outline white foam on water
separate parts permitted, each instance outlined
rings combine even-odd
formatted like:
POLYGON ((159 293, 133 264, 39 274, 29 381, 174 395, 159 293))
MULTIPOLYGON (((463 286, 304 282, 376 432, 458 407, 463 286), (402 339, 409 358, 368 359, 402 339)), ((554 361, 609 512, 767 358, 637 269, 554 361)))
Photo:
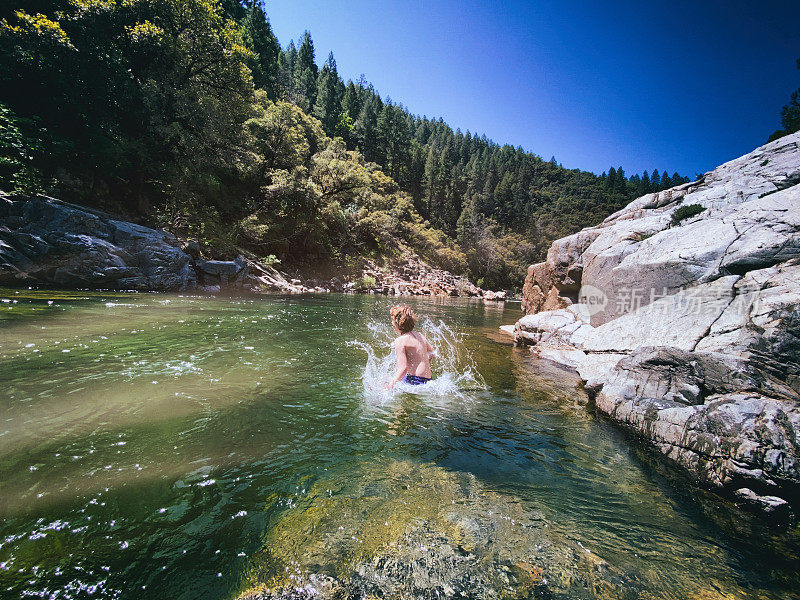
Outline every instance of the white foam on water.
POLYGON ((392 391, 385 389, 384 385, 392 379, 396 366, 396 358, 393 348, 393 344, 396 334, 387 321, 375 321, 368 323, 366 327, 372 339, 368 341, 355 340, 348 343, 361 349, 367 354, 367 360, 361 376, 366 400, 373 403, 382 403, 390 400, 401 393, 411 393, 431 397, 464 398, 467 391, 485 389, 485 382, 479 373, 473 360, 461 343, 461 335, 442 321, 435 322, 427 317, 416 330, 421 332, 433 347, 436 353, 431 362, 433 380, 427 384, 414 386, 399 382, 392 391))

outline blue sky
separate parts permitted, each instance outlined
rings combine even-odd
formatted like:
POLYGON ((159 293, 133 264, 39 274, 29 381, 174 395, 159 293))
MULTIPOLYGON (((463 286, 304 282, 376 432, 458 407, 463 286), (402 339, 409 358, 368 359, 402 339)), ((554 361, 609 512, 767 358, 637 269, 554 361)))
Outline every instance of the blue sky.
POLYGON ((547 159, 553 154, 564 166, 601 172, 619 164, 630 174, 656 168, 693 176, 758 147, 779 126, 780 110, 800 83, 796 61, 800 56, 800 3, 796 0, 713 0, 645 2, 528 1, 492 2, 460 1, 266 0, 266 10, 282 46, 310 29, 320 65, 332 49, 344 80, 364 74, 382 95, 406 106, 412 113, 442 118, 454 128, 482 133, 497 142, 520 146, 547 159))

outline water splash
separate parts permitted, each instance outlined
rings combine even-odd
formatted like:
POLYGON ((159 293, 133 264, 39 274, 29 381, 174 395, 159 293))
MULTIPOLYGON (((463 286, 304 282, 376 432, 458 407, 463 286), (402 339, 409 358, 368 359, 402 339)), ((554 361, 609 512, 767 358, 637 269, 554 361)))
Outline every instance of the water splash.
POLYGON ((354 340, 348 343, 363 350, 367 355, 367 361, 361 376, 365 394, 368 400, 381 402, 393 398, 396 393, 413 393, 428 396, 463 398, 466 391, 485 389, 486 385, 469 353, 465 350, 461 342, 462 335, 440 320, 436 322, 427 317, 417 329, 423 334, 435 350, 435 356, 430 363, 434 380, 427 384, 414 386, 399 382, 393 390, 386 390, 384 384, 391 380, 396 368, 396 357, 391 346, 396 335, 387 321, 372 321, 365 326, 373 338, 369 341, 354 340))

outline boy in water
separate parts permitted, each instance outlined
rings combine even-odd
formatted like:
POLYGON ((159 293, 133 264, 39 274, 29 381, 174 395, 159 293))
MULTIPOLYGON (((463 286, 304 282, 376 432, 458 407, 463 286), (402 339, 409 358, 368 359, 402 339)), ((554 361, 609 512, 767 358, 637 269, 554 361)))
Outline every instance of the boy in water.
POLYGON ((431 380, 430 360, 434 353, 434 349, 422 334, 413 331, 415 323, 415 315, 408 305, 399 305, 392 308, 390 312, 393 326, 396 332, 401 335, 393 342, 397 359, 397 368, 391 382, 385 384, 386 389, 391 389, 402 379, 406 384, 415 385, 425 384, 431 380))

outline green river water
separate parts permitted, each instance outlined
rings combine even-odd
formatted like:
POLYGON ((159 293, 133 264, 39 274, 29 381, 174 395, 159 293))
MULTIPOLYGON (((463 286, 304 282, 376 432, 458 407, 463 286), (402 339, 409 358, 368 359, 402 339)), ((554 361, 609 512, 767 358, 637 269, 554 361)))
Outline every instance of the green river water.
POLYGON ((774 529, 680 479, 605 420, 595 417, 574 374, 534 361, 524 349, 513 348, 497 329, 520 318, 519 306, 453 299, 408 301, 424 319, 420 327, 439 349, 435 386, 422 393, 384 393, 380 385, 391 369, 388 297, 332 295, 241 299, 91 292, 0 290, 0 598, 134 598, 211 600, 234 598, 252 586, 307 585, 311 573, 331 576, 368 596, 404 597, 611 598, 800 598, 798 529, 774 529))

